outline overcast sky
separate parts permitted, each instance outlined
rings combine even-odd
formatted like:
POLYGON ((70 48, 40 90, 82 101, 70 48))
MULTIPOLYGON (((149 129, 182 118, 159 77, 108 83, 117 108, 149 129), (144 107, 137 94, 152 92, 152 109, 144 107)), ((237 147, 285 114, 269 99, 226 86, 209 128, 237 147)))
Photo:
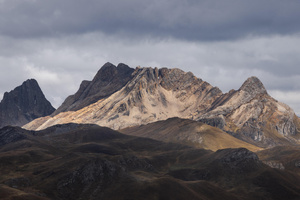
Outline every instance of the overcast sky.
POLYGON ((91 80, 103 64, 110 62, 116 65, 121 62, 130 66, 179 68, 185 71, 191 71, 198 77, 220 88, 223 92, 227 92, 231 89, 238 89, 249 76, 256 76, 263 82, 269 93, 275 98, 289 105, 300 115, 300 21, 300 0, 294 0, 154 0, 0 0, 0 100, 5 91, 10 91, 29 78, 35 78, 39 83, 44 93, 53 106, 58 107, 67 96, 76 92, 82 80, 91 80))

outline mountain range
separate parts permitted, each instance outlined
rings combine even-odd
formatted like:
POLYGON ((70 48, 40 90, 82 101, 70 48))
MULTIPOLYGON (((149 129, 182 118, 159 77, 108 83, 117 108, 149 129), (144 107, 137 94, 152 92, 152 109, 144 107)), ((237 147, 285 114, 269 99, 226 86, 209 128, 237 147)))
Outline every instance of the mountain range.
POLYGON ((116 130, 150 123, 176 117, 198 121, 217 127, 237 138, 260 147, 269 147, 278 145, 299 144, 300 120, 289 106, 277 101, 268 94, 261 81, 256 77, 249 77, 238 90, 232 90, 227 93, 223 94, 221 90, 196 77, 190 72, 185 72, 179 69, 155 68, 139 68, 133 69, 124 64, 114 65, 107 62, 98 72, 92 81, 83 81, 75 94, 68 97, 58 109, 50 116, 37 119, 23 127, 32 130, 40 130, 57 124, 70 123, 89 123, 109 127, 116 130))
POLYGON ((258 77, 249 77, 238 90, 232 90, 226 93, 188 72, 177 69, 142 67, 131 68, 125 64, 114 65, 106 62, 91 81, 84 80, 76 93, 67 97, 60 107, 55 110, 46 98, 35 80, 29 79, 20 86, 5 94, 0 104, 0 199, 150 199, 193 199, 197 200, 232 199, 247 200, 258 199, 267 200, 280 199, 295 200, 300 199, 300 151, 299 140, 300 121, 291 108, 271 97, 258 77))

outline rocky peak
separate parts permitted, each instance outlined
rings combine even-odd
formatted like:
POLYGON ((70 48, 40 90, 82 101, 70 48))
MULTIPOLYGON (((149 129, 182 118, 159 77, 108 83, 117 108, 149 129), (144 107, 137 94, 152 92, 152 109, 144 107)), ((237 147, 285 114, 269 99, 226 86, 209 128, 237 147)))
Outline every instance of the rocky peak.
POLYGON ((99 100, 109 96, 122 88, 132 78, 131 74, 132 74, 134 70, 125 64, 121 63, 116 66, 108 62, 102 66, 95 76, 92 81, 83 81, 80 86, 79 90, 73 95, 69 96, 57 110, 53 114, 53 116, 66 111, 75 111, 85 107, 98 101, 99 100))
POLYGON ((161 83, 162 87, 163 87, 168 90, 178 90, 182 89, 196 81, 196 82, 200 83, 203 81, 202 80, 197 78, 190 72, 185 72, 181 70, 176 68, 172 69, 163 68, 159 70, 159 74, 162 80, 161 83))
MULTIPOLYGON (((165 90, 172 91, 176 91, 188 89, 191 89, 191 85, 196 85, 202 83, 206 86, 210 85, 195 76, 190 72, 185 72, 179 69, 175 68, 167 69, 169 68, 160 68, 162 69, 148 67, 140 68, 142 67, 137 67, 132 75, 133 75, 133 78, 131 82, 135 84, 140 83, 138 84, 142 87, 138 87, 139 89, 143 88, 152 87, 153 85, 154 84, 159 85, 165 89, 165 90)), ((134 84, 130 84, 131 87, 134 84)))
POLYGON ((192 118, 196 115, 200 115, 223 93, 218 89, 196 77, 190 72, 185 72, 179 69, 140 67, 133 69, 124 64, 120 64, 116 67, 110 63, 106 63, 98 72, 93 81, 89 82, 85 81, 81 86, 79 91, 74 95, 68 97, 62 106, 53 114, 51 119, 47 119, 47 124, 42 120, 36 123, 29 124, 24 128, 33 129, 42 129, 54 125, 58 121, 61 123, 77 122, 84 123, 92 123, 117 129, 154 122, 160 120, 164 120, 171 117, 192 118), (110 79, 113 75, 116 78, 110 79), (72 112, 63 112, 65 111, 74 111, 72 112), (61 120, 54 120, 61 118, 61 120))
POLYGON ((133 69, 126 65, 122 63, 118 64, 118 66, 116 66, 111 63, 108 62, 102 66, 95 76, 93 80, 95 82, 100 80, 101 81, 111 81, 116 78, 119 78, 123 76, 130 76, 133 71, 133 69))
POLYGON ((61 107, 50 117, 35 121, 25 126, 25 128, 39 130, 60 123, 90 123, 117 129, 163 120, 173 117, 178 117, 188 119, 198 120, 211 125, 219 127, 238 138, 251 143, 262 147, 273 146, 279 144, 287 144, 299 137, 300 121, 291 109, 270 97, 262 83, 257 77, 251 77, 246 80, 239 90, 232 90, 228 93, 224 94, 216 87, 211 86, 210 84, 196 77, 190 72, 185 72, 179 69, 140 67, 133 69, 122 63, 117 66, 107 62, 98 72, 92 81, 83 81, 77 93, 67 98, 61 107), (286 136, 287 140, 281 139, 286 136), (73 111, 63 113, 65 111, 73 111))
POLYGON ((267 92, 263 84, 257 77, 253 76, 249 78, 243 83, 244 84, 240 87, 239 91, 244 91, 248 93, 255 94, 267 94, 267 92))
POLYGON ((36 80, 32 79, 28 79, 30 80, 25 81, 22 85, 17 87, 13 90, 5 93, 3 99, 0 104, 0 127, 4 126, 9 125, 21 126, 37 118, 49 115, 55 110, 50 103, 45 97, 38 84, 36 80))
POLYGON ((5 92, 3 98, 2 102, 8 101, 6 100, 10 98, 10 97, 18 92, 22 94, 24 94, 28 93, 29 90, 40 90, 40 89, 36 80, 34 79, 30 79, 26 80, 21 86, 16 87, 13 91, 9 92, 5 92))
POLYGON ((200 116, 199 120, 205 123, 222 128, 236 137, 245 141, 262 147, 266 147, 291 143, 297 143, 297 139, 295 140, 299 135, 300 120, 295 115, 292 109, 269 96, 261 81, 256 77, 249 77, 237 91, 233 90, 223 95, 213 103, 209 111, 203 115, 200 116), (281 138, 285 136, 285 140, 281 138))
POLYGON ((117 73, 117 69, 115 68, 118 68, 114 65, 108 62, 104 64, 100 69, 95 76, 93 80, 94 82, 99 80, 106 81, 112 79, 117 73))
POLYGON ((132 71, 134 70, 127 65, 123 63, 119 63, 117 66, 118 73, 122 74, 126 74, 134 72, 132 71))

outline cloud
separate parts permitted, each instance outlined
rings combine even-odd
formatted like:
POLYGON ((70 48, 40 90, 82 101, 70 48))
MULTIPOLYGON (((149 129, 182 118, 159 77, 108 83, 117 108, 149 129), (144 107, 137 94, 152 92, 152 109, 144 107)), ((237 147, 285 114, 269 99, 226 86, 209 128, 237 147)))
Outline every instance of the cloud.
POLYGON ((54 37, 73 34, 82 34, 94 32, 100 32, 109 35, 113 34, 121 36, 133 37, 156 37, 166 38, 170 37, 186 40, 206 41, 209 40, 229 40, 246 37, 250 35, 260 36, 274 34, 288 35, 298 33, 300 29, 298 21, 300 17, 300 2, 291 0, 286 1, 276 0, 271 2, 267 0, 254 0, 250 1, 228 0, 224 1, 210 0, 211 1, 203 0, 198 1, 194 0, 147 0, 143 1, 137 0, 117 0, 113 1, 107 0, 66 0, 62 1, 58 0, 46 1, 22 0, 5 0, 1 2, 0 13, 0 29, 2 35, 18 38, 49 37, 54 37))
MULTIPOLYGON (((78 66, 74 66, 74 72, 70 68, 72 61, 67 63, 60 59, 59 56, 61 52, 59 51, 55 54, 51 51, 50 53, 48 52, 41 57, 41 55, 37 56, 37 59, 30 60, 34 63, 26 63, 23 68, 28 77, 36 79, 44 92, 49 101, 51 101, 54 107, 60 106, 64 99, 68 96, 72 94, 78 89, 79 85, 84 77, 84 69, 79 70, 78 66), (49 62, 52 64, 45 65, 47 61, 48 61, 57 56, 57 60, 53 62, 49 62), (70 67, 62 67, 62 62, 70 67), (55 67, 48 67, 56 63, 55 67), (44 58, 43 62, 40 61, 44 58), (43 66, 47 66, 47 68, 43 66)), ((75 54, 72 58, 76 58, 75 54)), ((65 59, 70 58, 69 56, 65 59)))
POLYGON ((271 90, 269 91, 268 91, 271 96, 280 101, 290 106, 295 111, 297 116, 300 116, 300 106, 299 102, 300 96, 300 90, 294 91, 285 91, 275 90, 271 90))
POLYGON ((59 78, 57 74, 49 71, 43 68, 39 67, 35 67, 34 65, 29 64, 25 66, 25 71, 28 72, 29 76, 32 77, 39 77, 40 82, 48 84, 52 84, 55 83, 59 81, 59 78))
POLYGON ((29 78, 37 79, 47 98, 57 107, 67 96, 76 92, 81 81, 85 79, 90 81, 103 64, 109 61, 115 64, 122 62, 132 67, 141 66, 180 68, 186 71, 191 71, 197 76, 226 92, 231 89, 238 89, 247 78, 254 75, 260 78, 269 91, 296 92, 300 90, 298 82, 300 75, 300 55, 299 16, 300 2, 291 0, 285 1, 276 0, 272 1, 262 0, 245 1, 233 0, 220 1, 212 0, 185 0, 151 0, 118 0, 114 1, 104 0, 63 0, 42 1, 34 0, 0 0, 0 93, 11 90, 29 78))
MULTIPOLYGON (((3 69, 3 76, 7 70, 19 74, 18 83, 28 78, 38 78, 41 85, 53 85, 54 83, 61 84, 68 89, 65 90, 65 96, 74 93, 83 79, 91 80, 96 73, 105 62, 109 61, 117 64, 121 62, 128 64, 132 67, 140 66, 163 67, 175 67, 192 72, 197 76, 220 88, 225 92, 233 88, 237 89, 249 76, 255 75, 262 79, 268 89, 293 90, 299 89, 297 82, 300 75, 300 68, 296 67, 300 61, 299 59, 300 50, 296 48, 300 43, 300 38, 296 36, 281 36, 250 38, 234 41, 224 41, 208 43, 202 42, 185 41, 172 39, 161 40, 149 39, 135 41, 131 39, 120 38, 113 36, 109 37, 103 34, 92 33, 81 36, 72 36, 60 38, 32 40, 24 40, 10 41, 13 47, 9 56, 0 56, 0 66, 10 66, 12 70, 7 69, 3 69), (13 53, 15 48, 23 50, 21 51, 16 50, 15 56, 13 53)), ((62 95, 52 89, 51 93, 56 93, 55 98, 62 95)), ((2 80, 7 79, 2 76, 2 80)))

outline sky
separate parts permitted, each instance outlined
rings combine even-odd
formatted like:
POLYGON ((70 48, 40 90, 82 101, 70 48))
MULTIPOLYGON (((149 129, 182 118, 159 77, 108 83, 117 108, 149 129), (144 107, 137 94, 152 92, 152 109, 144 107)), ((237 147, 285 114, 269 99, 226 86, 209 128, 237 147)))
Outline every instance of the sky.
POLYGON ((138 66, 145 67, 158 67, 179 68, 185 71, 190 71, 196 76, 221 89, 224 93, 232 89, 238 89, 249 76, 257 76, 263 83, 271 96, 293 108, 300 117, 300 50, 300 0, 294 0, 144 0, 0 0, 0 100, 6 91, 12 90, 26 80, 32 78, 37 80, 47 99, 57 108, 67 96, 76 93, 82 80, 92 80, 97 71, 107 62, 115 64, 124 63, 133 68, 138 66))

